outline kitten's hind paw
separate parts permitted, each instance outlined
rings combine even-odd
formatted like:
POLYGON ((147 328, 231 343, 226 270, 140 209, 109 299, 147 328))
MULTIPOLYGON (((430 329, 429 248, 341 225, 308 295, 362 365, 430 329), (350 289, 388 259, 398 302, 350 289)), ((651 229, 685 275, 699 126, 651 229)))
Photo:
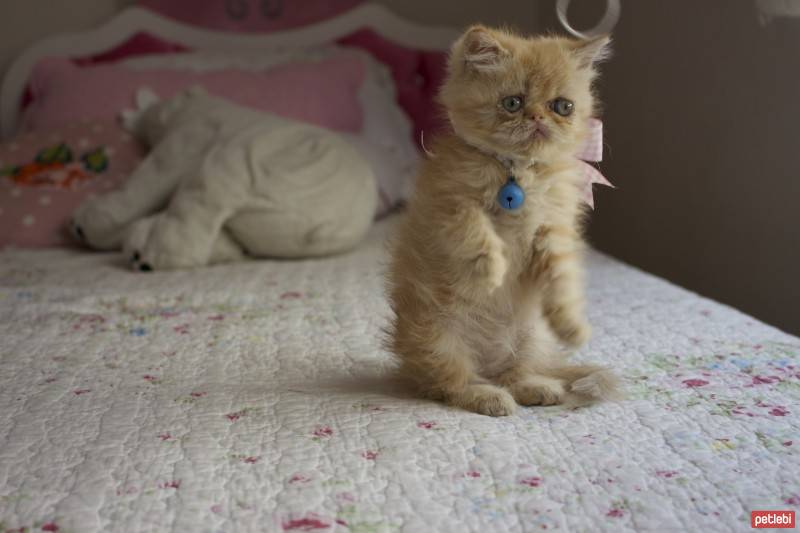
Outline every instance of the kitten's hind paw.
POLYGON ((545 376, 534 376, 522 380, 510 386, 511 393, 519 405, 528 406, 536 405, 549 406, 563 403, 565 392, 564 383, 562 380, 545 376))
POLYGON ((619 378, 609 370, 605 369, 601 369, 571 383, 570 388, 571 392, 587 399, 602 401, 612 401, 621 399, 622 397, 620 390, 619 378))
POLYGON ((502 388, 488 384, 468 385, 462 392, 448 397, 448 403, 481 414, 491 416, 507 416, 513 413, 516 408, 516 402, 509 392, 502 388))

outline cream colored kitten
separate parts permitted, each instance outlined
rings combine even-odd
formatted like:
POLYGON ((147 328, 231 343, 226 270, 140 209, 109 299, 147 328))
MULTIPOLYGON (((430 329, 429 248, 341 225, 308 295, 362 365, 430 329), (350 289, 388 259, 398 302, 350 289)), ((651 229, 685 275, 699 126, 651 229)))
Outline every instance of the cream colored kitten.
POLYGON ((595 108, 592 87, 596 63, 607 56, 609 38, 581 41, 555 37, 525 38, 476 25, 467 32, 452 48, 448 76, 440 95, 454 131, 435 140, 421 170, 407 216, 396 237, 388 279, 390 303, 395 314, 388 347, 400 358, 402 372, 416 381, 427 395, 478 413, 496 416, 511 414, 517 405, 549 405, 568 401, 577 403, 613 397, 617 383, 612 373, 599 367, 566 365, 563 345, 575 348, 589 340, 590 330, 584 315, 581 220, 584 211, 581 193, 584 183, 575 157, 595 108), (506 211, 496 199, 511 175, 526 195, 520 208, 506 211))

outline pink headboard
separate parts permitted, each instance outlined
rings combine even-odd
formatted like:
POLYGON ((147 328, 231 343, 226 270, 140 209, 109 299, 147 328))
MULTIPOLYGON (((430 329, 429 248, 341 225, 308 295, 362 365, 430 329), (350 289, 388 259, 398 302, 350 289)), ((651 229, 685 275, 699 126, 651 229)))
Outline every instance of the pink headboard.
MULTIPOLYGON (((181 22, 219 31, 264 33, 301 27, 339 15, 362 3, 362 0, 139 0, 139 5, 181 22)), ((445 126, 434 97, 444 77, 446 58, 445 52, 416 50, 397 44, 366 28, 338 40, 340 44, 364 49, 390 68, 396 84, 399 105, 405 110, 415 125, 414 139, 419 142, 421 131, 430 134, 445 126)), ((135 55, 159 53, 171 53, 189 50, 179 43, 169 42, 141 32, 121 45, 102 54, 76 60, 77 64, 92 64, 113 61, 135 55)))
POLYGON ((138 0, 138 4, 160 14, 194 26, 220 31, 261 33, 286 30, 301 27, 328 19, 347 11, 360 4, 364 0, 138 0))

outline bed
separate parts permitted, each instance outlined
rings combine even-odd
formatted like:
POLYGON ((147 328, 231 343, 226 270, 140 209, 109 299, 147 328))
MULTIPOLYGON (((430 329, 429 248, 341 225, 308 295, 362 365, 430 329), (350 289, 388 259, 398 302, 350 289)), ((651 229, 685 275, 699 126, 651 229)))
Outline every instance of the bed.
MULTIPOLYGON (((748 531, 751 510, 800 508, 799 413, 800 341, 737 311, 691 293, 592 250, 588 255, 590 316, 595 337, 575 358, 610 365, 622 375, 627 396, 624 401, 571 410, 560 407, 522 408, 512 417, 488 418, 417 398, 391 376, 392 361, 380 345, 389 310, 381 291, 386 239, 403 214, 381 218, 358 250, 340 257, 296 262, 252 261, 185 272, 140 274, 128 271, 118 254, 88 253, 71 249, 5 250, 0 258, 0 531, 105 531, 343 531, 365 532, 532 531, 748 531)), ((327 22, 330 39, 363 24, 366 16, 379 28, 398 28, 395 18, 371 5, 327 22)), ((136 10, 124 27, 132 29, 173 23, 136 10)), ((412 41, 410 22, 395 37, 412 41)))

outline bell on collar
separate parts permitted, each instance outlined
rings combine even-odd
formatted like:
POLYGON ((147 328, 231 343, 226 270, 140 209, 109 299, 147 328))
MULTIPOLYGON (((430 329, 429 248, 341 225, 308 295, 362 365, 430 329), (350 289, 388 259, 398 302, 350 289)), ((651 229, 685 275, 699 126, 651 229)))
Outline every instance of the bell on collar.
POLYGON ((520 208, 523 204, 525 199, 525 191, 517 184, 516 180, 513 176, 509 176, 508 180, 504 186, 500 188, 497 197, 498 204, 504 209, 509 211, 513 211, 520 208))

